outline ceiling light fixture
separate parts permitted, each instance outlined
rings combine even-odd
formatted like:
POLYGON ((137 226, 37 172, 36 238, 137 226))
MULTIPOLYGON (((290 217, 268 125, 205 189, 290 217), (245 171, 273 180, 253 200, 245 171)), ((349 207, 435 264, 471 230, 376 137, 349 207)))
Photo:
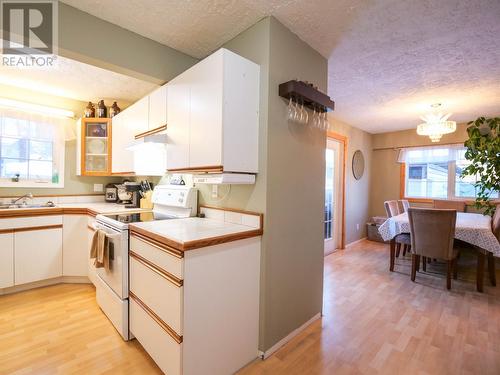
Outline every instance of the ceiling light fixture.
POLYGON ((5 107, 16 109, 23 111, 42 114, 52 116, 70 118, 74 118, 75 115, 73 111, 57 108, 51 107, 35 104, 18 101, 4 98, 0 98, 0 106, 5 107))
POLYGON ((420 118, 425 122, 417 126, 417 135, 429 136, 432 142, 439 142, 441 138, 445 134, 452 133, 456 131, 456 121, 448 121, 448 119, 451 115, 451 113, 445 115, 438 111, 442 104, 439 103, 431 105, 434 111, 420 118))

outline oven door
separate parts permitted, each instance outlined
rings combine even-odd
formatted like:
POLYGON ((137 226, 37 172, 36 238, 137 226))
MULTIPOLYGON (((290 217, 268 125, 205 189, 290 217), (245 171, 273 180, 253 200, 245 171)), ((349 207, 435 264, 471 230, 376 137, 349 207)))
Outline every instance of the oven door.
POLYGON ((96 272, 100 279, 104 282, 116 293, 119 298, 124 299, 128 298, 128 230, 120 230, 112 228, 99 222, 95 223, 95 229, 105 231, 108 239, 109 247, 109 269, 104 268, 96 268, 96 272))

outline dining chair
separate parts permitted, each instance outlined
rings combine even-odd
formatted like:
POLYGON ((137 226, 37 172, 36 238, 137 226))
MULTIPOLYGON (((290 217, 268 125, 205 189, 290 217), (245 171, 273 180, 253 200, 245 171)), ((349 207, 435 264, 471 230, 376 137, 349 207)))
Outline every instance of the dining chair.
POLYGON ((410 206, 410 204, 408 200, 398 200, 398 201, 400 208, 400 212, 408 212, 408 210, 410 206))
MULTIPOLYGON (((410 236, 407 234, 400 234, 395 237, 396 245, 396 252, 395 257, 399 257, 401 250, 402 245, 403 247, 403 255, 406 255, 407 251, 408 251, 411 244, 410 236)), ((386 212, 388 218, 399 215, 401 213, 399 209, 397 200, 391 200, 386 202, 385 200, 384 205, 386 212)), ((392 258, 391 260, 391 264, 395 264, 392 258)))
POLYGON ((435 199, 433 202, 433 207, 436 209, 453 209, 457 211, 458 212, 465 212, 466 205, 464 201, 448 200, 443 200, 435 199))
POLYGON ((453 247, 455 231, 457 211, 448 209, 436 209, 410 208, 408 212, 411 236, 412 258, 412 263, 411 280, 415 282, 417 267, 420 261, 420 257, 424 257, 424 268, 426 263, 425 258, 435 258, 447 261, 447 272, 446 285, 447 289, 451 289, 451 278, 453 272, 453 278, 457 279, 457 262, 458 250, 453 247))
POLYGON ((392 200, 388 201, 385 201, 384 203, 384 207, 388 218, 399 215, 400 213, 397 200, 392 200))

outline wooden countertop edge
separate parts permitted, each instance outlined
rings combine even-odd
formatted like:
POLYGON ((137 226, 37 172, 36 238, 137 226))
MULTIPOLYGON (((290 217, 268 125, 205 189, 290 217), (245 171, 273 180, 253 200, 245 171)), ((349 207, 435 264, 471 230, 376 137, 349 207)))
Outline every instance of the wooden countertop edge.
POLYGON ((182 248, 182 244, 175 241, 169 239, 163 236, 136 226, 133 224, 129 224, 129 232, 132 233, 137 233, 141 235, 149 238, 159 243, 173 248, 177 250, 183 251, 182 248))
POLYGON ((131 233, 135 232, 170 247, 183 252, 200 248, 226 243, 259 236, 263 235, 263 231, 261 228, 257 229, 251 229, 247 231, 239 232, 220 236, 204 238, 204 239, 190 241, 182 243, 170 239, 157 233, 149 231, 131 224, 130 223, 129 228, 131 233))
POLYGON ((16 218, 23 217, 45 216, 60 215, 86 215, 95 216, 100 213, 90 208, 76 207, 59 207, 54 207, 26 209, 12 209, 0 210, 0 219, 16 218))
POLYGON ((231 234, 191 241, 185 242, 183 245, 182 251, 187 251, 210 246, 226 243, 259 236, 263 234, 263 229, 252 229, 252 230, 241 232, 231 234))

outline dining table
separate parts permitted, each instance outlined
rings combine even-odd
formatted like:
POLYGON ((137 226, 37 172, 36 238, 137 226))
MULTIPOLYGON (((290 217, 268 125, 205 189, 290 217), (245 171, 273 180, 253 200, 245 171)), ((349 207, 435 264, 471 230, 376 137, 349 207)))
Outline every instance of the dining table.
MULTIPOLYGON (((491 226, 491 217, 483 214, 457 212, 455 233, 454 238, 471 245, 479 251, 478 262, 478 271, 482 271, 484 267, 484 255, 491 257, 500 257, 500 243, 492 231, 491 226)), ((407 212, 388 218, 378 229, 381 236, 384 241, 390 241, 391 260, 390 263, 390 271, 394 271, 394 257, 396 241, 396 237, 400 234, 410 234, 410 226, 407 212)), ((483 286, 483 276, 482 272, 478 272, 477 283, 477 289, 482 292, 483 286)), ((490 268, 490 278, 494 278, 494 268, 492 276, 490 268)), ((494 264, 494 258, 491 263, 494 264)))

